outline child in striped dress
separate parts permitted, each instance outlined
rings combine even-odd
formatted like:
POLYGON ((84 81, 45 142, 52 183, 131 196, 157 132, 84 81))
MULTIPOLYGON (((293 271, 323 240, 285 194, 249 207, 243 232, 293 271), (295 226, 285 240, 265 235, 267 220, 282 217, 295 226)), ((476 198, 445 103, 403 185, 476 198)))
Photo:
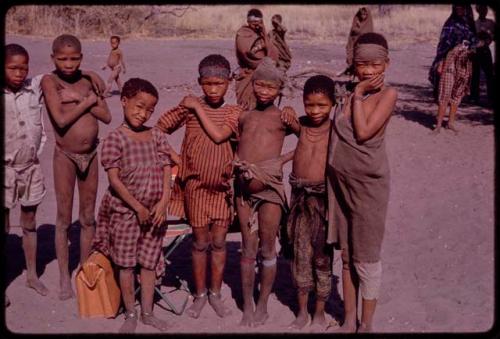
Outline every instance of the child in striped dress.
POLYGON ((196 292, 193 304, 185 311, 190 317, 198 318, 207 300, 220 318, 231 313, 223 304, 220 293, 226 258, 226 235, 233 216, 231 206, 232 197, 230 180, 232 173, 232 162, 235 154, 229 138, 237 134, 239 116, 242 109, 238 106, 225 104, 224 97, 229 85, 230 65, 226 58, 220 55, 208 55, 199 64, 199 83, 205 95, 201 98, 190 95, 184 98, 179 105, 164 113, 157 124, 160 129, 169 134, 186 124, 186 130, 181 149, 181 162, 178 177, 173 189, 172 203, 169 207, 170 213, 180 216, 185 215, 193 230, 192 265, 193 275, 196 292), (210 260, 211 274, 210 289, 206 289, 207 251, 211 247, 211 256, 210 260))
POLYGON ((121 94, 121 102, 124 112, 124 122, 107 136, 103 143, 101 162, 108 175, 110 185, 102 200, 98 215, 98 221, 93 248, 108 256, 119 269, 119 282, 125 309, 125 321, 120 329, 120 333, 134 333, 137 323, 137 315, 135 310, 134 273, 136 266, 140 266, 141 302, 141 321, 162 331, 166 330, 169 326, 167 322, 156 317, 152 312, 155 280, 164 273, 164 262, 161 258, 162 241, 166 230, 165 222, 170 192, 171 150, 165 135, 155 128, 143 125, 150 117, 158 100, 158 91, 149 81, 133 77, 124 84, 121 94))

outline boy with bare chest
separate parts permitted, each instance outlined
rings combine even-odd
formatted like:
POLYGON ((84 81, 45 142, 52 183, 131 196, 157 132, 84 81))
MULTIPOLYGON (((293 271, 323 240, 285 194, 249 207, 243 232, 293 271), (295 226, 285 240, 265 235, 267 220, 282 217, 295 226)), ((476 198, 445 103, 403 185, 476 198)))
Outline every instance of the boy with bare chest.
POLYGON ((284 121, 283 114, 273 103, 279 93, 282 82, 282 72, 278 70, 270 58, 264 58, 253 74, 253 86, 257 101, 257 107, 253 110, 243 112, 240 117, 239 125, 240 137, 235 161, 236 175, 235 192, 238 216, 241 227, 242 241, 241 274, 244 305, 243 306, 243 315, 240 325, 245 326, 254 326, 263 324, 268 319, 267 308, 267 301, 272 289, 276 273, 276 252, 275 243, 283 212, 287 211, 287 205, 282 180, 282 164, 291 159, 293 152, 280 156, 285 136, 299 129, 297 121, 290 123, 290 128, 284 121), (260 245, 262 259, 260 295, 254 312, 253 296, 255 275, 255 262, 259 246, 260 245))
POLYGON ((303 97, 306 116, 300 117, 300 129, 299 140, 294 154, 292 172, 289 179, 292 190, 290 211, 287 226, 287 234, 289 242, 293 249, 292 272, 294 283, 297 288, 299 311, 296 318, 289 327, 296 329, 301 329, 310 321, 307 309, 308 296, 311 291, 316 291, 316 304, 311 326, 320 326, 323 330, 326 326, 324 307, 331 291, 332 259, 333 247, 326 244, 327 224, 326 218, 327 212, 327 201, 325 173, 329 138, 331 129, 331 123, 329 115, 335 103, 334 82, 329 77, 318 75, 306 80, 303 97))
POLYGON ((98 120, 102 121, 107 124, 111 121, 111 116, 105 101, 95 93, 92 79, 97 79, 99 84, 103 82, 95 73, 89 76, 89 72, 84 73, 79 69, 82 57, 80 40, 71 35, 62 35, 54 39, 52 59, 56 68, 54 72, 43 77, 41 84, 48 113, 54 130, 55 144, 53 163, 54 181, 57 206, 57 212, 55 244, 60 274, 60 291, 59 298, 62 300, 74 297, 68 265, 68 230, 72 220, 72 209, 75 180, 78 184, 79 198, 79 222, 81 226, 80 247, 80 265, 84 262, 88 255, 95 230, 94 210, 97 191, 98 167, 97 157, 98 131, 98 120))
POLYGON ((110 67, 111 73, 107 82, 107 87, 104 96, 107 97, 111 96, 111 93, 110 93, 113 82, 115 80, 119 90, 121 91, 122 87, 122 83, 119 77, 122 70, 124 75, 126 71, 123 54, 122 50, 119 48, 120 40, 119 36, 113 35, 110 39, 111 50, 107 60, 107 64, 102 67, 103 70, 110 67))

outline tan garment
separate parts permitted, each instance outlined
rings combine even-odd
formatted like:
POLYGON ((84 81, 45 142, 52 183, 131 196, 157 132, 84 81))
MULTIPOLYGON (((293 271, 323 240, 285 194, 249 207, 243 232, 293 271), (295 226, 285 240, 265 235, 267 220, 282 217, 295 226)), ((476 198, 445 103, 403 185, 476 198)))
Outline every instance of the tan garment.
MULTIPOLYGON (((237 100, 237 104, 248 110, 255 108, 256 101, 252 85, 252 76, 253 72, 257 67, 262 59, 266 56, 266 53, 258 47, 264 45, 264 39, 249 27, 247 26, 242 26, 237 32, 235 42, 236 55, 240 69, 239 73, 235 79, 235 88, 237 100)), ((267 54, 270 57, 275 61, 278 59, 278 51, 271 42, 270 49, 267 54)))
POLYGON ((269 33, 269 37, 271 42, 277 48, 278 52, 278 58, 277 67, 285 71, 289 69, 291 65, 292 55, 290 49, 285 40, 286 27, 280 25, 275 29, 274 29, 269 33))
POLYGON ((328 219, 329 223, 327 243, 338 243, 343 251, 342 258, 344 262, 348 261, 352 258, 356 262, 375 262, 380 260, 380 251, 383 238, 389 193, 389 180, 390 174, 387 156, 385 149, 385 132, 379 133, 369 140, 362 143, 356 141, 353 130, 351 114, 345 115, 351 111, 350 97, 343 109, 336 109, 330 142, 327 167, 328 195, 328 219))
POLYGON ((373 27, 373 22, 371 13, 369 9, 365 7, 361 7, 358 11, 354 17, 352 23, 351 29, 348 37, 348 41, 346 47, 346 62, 350 67, 353 62, 353 52, 354 46, 358 38, 364 33, 373 32, 374 28, 373 27), (362 8, 365 8, 367 12, 367 17, 364 21, 360 22, 360 12, 362 8))

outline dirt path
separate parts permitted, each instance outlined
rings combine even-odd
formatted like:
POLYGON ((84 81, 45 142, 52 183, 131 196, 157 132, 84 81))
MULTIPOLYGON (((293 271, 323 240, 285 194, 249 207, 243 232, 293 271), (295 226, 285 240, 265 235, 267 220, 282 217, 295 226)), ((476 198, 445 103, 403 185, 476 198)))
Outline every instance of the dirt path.
MULTIPOLYGON (((488 330, 493 325, 494 275, 494 139, 493 112, 480 107, 462 106, 459 110, 458 137, 445 130, 438 136, 428 135, 437 107, 430 100, 430 89, 427 80, 427 68, 431 64, 435 47, 428 44, 399 46, 390 50, 391 65, 387 75, 388 82, 399 90, 397 109, 387 129, 387 147, 391 168, 391 193, 382 256, 384 270, 381 295, 375 318, 375 328, 381 332, 475 332, 488 330)), ((7 265, 5 269, 11 306, 6 310, 6 324, 9 330, 20 333, 115 333, 123 321, 122 315, 113 320, 103 319, 83 320, 78 318, 76 299, 62 302, 57 299, 58 274, 53 243, 56 210, 51 163, 54 140, 52 128, 46 118, 48 138, 41 160, 48 192, 38 212, 39 264, 41 279, 51 290, 47 297, 42 297, 24 286, 24 263, 21 244, 18 208, 10 216, 13 226, 6 245, 7 265)), ((160 89, 160 100, 151 122, 155 122, 161 112, 177 103, 188 90, 174 85, 192 84, 194 93, 201 93, 196 84, 197 66, 201 58, 211 53, 219 53, 227 57, 235 68, 234 42, 229 40, 211 41, 196 41, 126 40, 122 43, 128 72, 125 77, 142 77, 151 81, 160 89)), ((231 307, 233 314, 226 319, 219 319, 208 305, 198 320, 192 320, 186 315, 178 316, 156 307, 156 314, 175 323, 172 332, 193 333, 246 332, 237 326, 241 316, 239 265, 240 234, 233 233, 228 236, 228 260, 222 292, 225 303, 231 307)), ((275 290, 270 299, 268 323, 251 331, 285 333, 296 309, 295 295, 287 263, 280 258, 275 290)), ((294 58, 291 73, 300 67, 313 65, 340 70, 344 65, 344 50, 342 46, 307 45, 291 42, 294 58)), ((8 36, 6 42, 15 42, 24 45, 30 54, 30 75, 51 71, 50 40, 8 36)), ((100 70, 108 52, 108 44, 103 42, 83 42, 83 68, 97 71, 106 79, 108 74, 100 70)), ((339 257, 336 251, 334 267, 334 287, 327 309, 330 318, 340 320, 342 309, 339 257)), ((168 271, 190 281, 190 244, 186 241, 174 254, 174 263, 168 271)), ((101 139, 122 122, 120 98, 116 95, 107 100, 114 117, 110 125, 100 127, 101 139)), ((78 260, 78 229, 75 225, 71 231, 71 264, 74 271, 78 260)), ((301 92, 295 98, 283 100, 282 105, 290 105, 302 113, 301 92)), ((101 167, 97 207, 107 185, 107 179, 101 167)), ((174 148, 179 151, 183 133, 180 129, 169 138, 174 148)), ((286 140, 284 151, 295 148, 296 138, 290 135, 286 140)), ((154 329, 139 324, 137 333, 157 333, 154 329)), ((180 301, 183 292, 173 292, 172 299, 180 301)), ((72 219, 76 221, 78 213, 76 200, 72 219)), ((172 282, 166 277, 167 290, 172 290, 172 282)), ((227 101, 235 102, 232 89, 227 101)), ((289 164, 284 168, 287 176, 291 169, 289 164)))

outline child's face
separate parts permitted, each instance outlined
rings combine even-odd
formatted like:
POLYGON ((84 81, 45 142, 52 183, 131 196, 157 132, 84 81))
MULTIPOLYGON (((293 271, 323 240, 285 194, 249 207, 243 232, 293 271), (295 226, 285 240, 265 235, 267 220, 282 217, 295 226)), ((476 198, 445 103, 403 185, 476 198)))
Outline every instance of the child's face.
POLYGON ((131 127, 138 128, 142 126, 151 116, 158 100, 157 98, 150 94, 145 92, 138 92, 136 95, 130 98, 124 97, 121 98, 121 101, 124 112, 124 117, 127 122, 131 127))
POLYGON ((384 73, 388 65, 388 60, 373 60, 371 61, 355 62, 354 67, 355 65, 355 73, 360 81, 367 80, 379 74, 384 73))
POLYGON ((198 81, 201 86, 207 102, 210 104, 218 104, 222 102, 227 91, 229 83, 228 79, 220 77, 214 76, 204 77, 198 79, 198 81))
POLYGON ((12 55, 6 58, 5 63, 5 79, 7 87, 12 90, 16 91, 22 87, 23 83, 27 76, 29 71, 29 62, 28 58, 24 55, 17 54, 19 55, 12 55))
POLYGON ((365 10, 361 10, 360 13, 360 20, 363 21, 367 19, 368 15, 367 11, 365 10))
POLYGON ((114 38, 110 40, 110 44, 112 48, 113 49, 114 49, 118 48, 119 44, 119 43, 118 39, 114 38))
POLYGON ((304 99, 304 107, 306 115, 308 116, 313 125, 318 125, 322 124, 325 120, 329 118, 330 113, 333 106, 333 104, 329 97, 323 93, 309 93, 304 99))
POLYGON ((82 53, 73 47, 71 46, 65 46, 51 55, 51 56, 57 71, 58 71, 65 76, 71 76, 75 74, 78 70, 80 66, 82 59, 82 53))
POLYGON ((267 80, 254 80, 253 85, 254 91, 257 101, 262 104, 266 104, 274 102, 274 101, 279 94, 280 90, 280 83, 275 81, 267 80))

